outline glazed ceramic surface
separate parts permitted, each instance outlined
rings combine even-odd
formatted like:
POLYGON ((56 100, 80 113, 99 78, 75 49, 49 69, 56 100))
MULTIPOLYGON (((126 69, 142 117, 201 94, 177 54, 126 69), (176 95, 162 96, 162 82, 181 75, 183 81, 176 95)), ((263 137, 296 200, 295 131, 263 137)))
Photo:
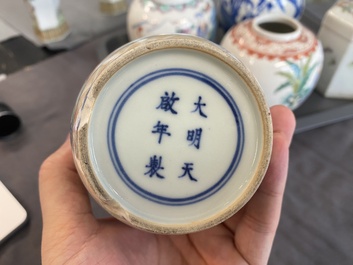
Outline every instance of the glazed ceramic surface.
POLYGON ((318 84, 318 90, 327 97, 353 99, 353 33, 353 1, 338 1, 325 15, 318 34, 318 37, 322 42, 324 49, 325 56, 323 72, 318 84))
POLYGON ((38 38, 45 43, 48 43, 62 40, 69 35, 69 28, 65 18, 62 13, 60 7, 60 0, 25 0, 28 4, 33 20, 33 24, 34 30, 38 38))
POLYGON ((246 21, 230 29, 222 40, 221 45, 230 51, 240 59, 250 70, 257 78, 264 91, 269 105, 283 104, 293 109, 297 108, 310 94, 315 87, 321 72, 323 61, 323 53, 321 45, 314 34, 294 19, 287 16, 277 15, 264 15, 251 20, 246 21))
POLYGON ((111 15, 117 15, 123 13, 127 11, 127 1, 125 0, 99 0, 100 11, 104 14, 111 15))
POLYGON ((165 35, 141 39, 117 50, 101 63, 91 75, 83 87, 75 108, 72 123, 72 144, 76 166, 83 182, 92 195, 107 211, 120 220, 135 227, 157 233, 178 234, 202 230, 220 223, 240 209, 251 197, 261 182, 269 162, 272 144, 272 129, 269 110, 257 82, 242 64, 227 52, 209 41, 188 35, 165 35))
POLYGON ((213 0, 133 0, 128 10, 127 23, 128 34, 131 41, 141 37, 161 34, 182 33, 194 35, 208 39, 213 40, 215 37, 217 25, 216 12, 215 6, 213 0))
POLYGON ((305 0, 220 0, 218 6, 219 12, 219 18, 221 26, 226 30, 227 30, 234 25, 245 20, 250 19, 263 14, 284 14, 292 17, 298 19, 301 17, 305 7, 305 0))

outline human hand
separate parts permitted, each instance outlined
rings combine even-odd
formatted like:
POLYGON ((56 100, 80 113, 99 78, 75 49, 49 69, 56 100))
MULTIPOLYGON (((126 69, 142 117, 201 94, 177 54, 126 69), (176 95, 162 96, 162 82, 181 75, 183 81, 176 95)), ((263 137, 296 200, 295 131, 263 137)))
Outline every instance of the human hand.
POLYGON ((276 106, 271 108, 273 123, 274 138, 272 156, 268 170, 262 184, 249 202, 236 214, 224 222, 212 228, 200 232, 184 235, 159 235, 137 230, 113 218, 103 219, 96 219, 92 212, 88 194, 78 175, 74 164, 69 141, 68 140, 53 154, 42 165, 39 176, 39 186, 43 220, 42 251, 42 264, 127 264, 131 265, 140 264, 190 264, 194 265, 203 264, 267 264, 279 220, 283 196, 287 175, 289 147, 295 126, 295 120, 291 111, 282 106, 276 106))

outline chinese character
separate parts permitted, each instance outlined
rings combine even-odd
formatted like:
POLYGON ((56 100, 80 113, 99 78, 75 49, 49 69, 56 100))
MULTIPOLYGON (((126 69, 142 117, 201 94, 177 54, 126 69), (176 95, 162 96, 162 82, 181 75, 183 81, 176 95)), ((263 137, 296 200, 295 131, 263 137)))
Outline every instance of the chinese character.
POLYGON ((153 133, 157 133, 159 134, 159 138, 158 142, 160 145, 162 138, 163 134, 165 134, 169 136, 172 134, 168 132, 167 131, 167 130, 169 126, 164 124, 161 124, 159 120, 158 123, 152 128, 154 128, 156 129, 151 132, 153 133))
POLYGON ((175 93, 173 91, 171 97, 169 96, 168 92, 165 92, 165 96, 161 96, 161 101, 160 105, 155 109, 161 109, 165 111, 165 112, 170 111, 171 111, 172 114, 177 114, 177 110, 176 112, 173 108, 174 103, 180 99, 177 97, 175 97, 175 93))
POLYGON ((201 103, 202 97, 200 96, 199 95, 198 102, 195 102, 194 104, 196 107, 194 111, 191 112, 196 112, 197 110, 202 117, 207 118, 207 116, 204 112, 203 114, 202 107, 205 107, 206 105, 206 103, 201 103))
POLYGON ((150 168, 148 169, 150 170, 143 174, 145 175, 149 175, 149 177, 153 177, 155 175, 159 178, 164 179, 164 176, 160 175, 158 172, 159 170, 163 170, 165 168, 161 166, 162 161, 162 157, 160 156, 159 156, 158 160, 156 155, 155 155, 152 157, 150 157, 150 161, 148 165, 146 165, 146 168, 150 168))
POLYGON ((177 178, 181 178, 186 176, 187 174, 189 178, 192 181, 196 181, 198 180, 191 175, 191 171, 193 170, 193 163, 184 163, 185 166, 181 168, 185 171, 184 172, 183 175, 182 175, 177 178))
POLYGON ((198 150, 200 147, 200 143, 202 131, 202 128, 197 128, 199 129, 192 130, 188 130, 187 135, 187 141, 189 141, 192 143, 189 145, 194 145, 198 150))

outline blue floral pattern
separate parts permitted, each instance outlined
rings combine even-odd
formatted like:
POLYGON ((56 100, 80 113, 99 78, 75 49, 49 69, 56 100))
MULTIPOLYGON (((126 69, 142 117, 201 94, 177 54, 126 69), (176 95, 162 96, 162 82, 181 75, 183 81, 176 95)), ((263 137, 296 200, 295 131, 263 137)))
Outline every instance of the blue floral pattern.
POLYGON ((245 20, 253 18, 261 14, 265 13, 274 12, 287 14, 297 19, 300 18, 304 9, 305 0, 220 0, 219 12, 220 16, 220 22, 224 30, 228 30, 233 25, 245 20))

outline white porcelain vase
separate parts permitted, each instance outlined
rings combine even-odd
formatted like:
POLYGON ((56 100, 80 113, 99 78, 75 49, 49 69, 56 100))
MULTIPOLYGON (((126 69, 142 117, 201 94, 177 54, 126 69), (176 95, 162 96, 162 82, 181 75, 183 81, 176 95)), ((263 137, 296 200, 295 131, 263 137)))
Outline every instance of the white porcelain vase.
POLYGON ((25 2, 29 8, 30 13, 32 17, 33 22, 33 26, 34 32, 40 41, 44 43, 48 43, 60 41, 64 39, 68 36, 70 32, 68 24, 61 10, 60 5, 60 0, 26 0, 25 2))
POLYGON ((134 40, 141 37, 163 34, 182 33, 194 35, 205 38, 210 40, 214 40, 217 26, 216 9, 213 0, 133 0, 128 10, 127 19, 127 27, 129 39, 134 40))
POLYGON ((325 54, 323 73, 319 80, 317 89, 326 97, 331 98, 353 99, 353 27, 353 1, 344 0, 342 1, 337 1, 326 13, 322 21, 318 36, 323 45, 325 54))
POLYGON ((280 104, 285 105, 294 110, 305 101, 314 89, 321 73, 323 62, 323 53, 322 46, 320 42, 313 33, 296 20, 288 16, 280 15, 263 15, 241 23, 231 28, 226 34, 222 40, 221 45, 243 62, 255 76, 263 89, 267 100, 270 106, 280 104))

